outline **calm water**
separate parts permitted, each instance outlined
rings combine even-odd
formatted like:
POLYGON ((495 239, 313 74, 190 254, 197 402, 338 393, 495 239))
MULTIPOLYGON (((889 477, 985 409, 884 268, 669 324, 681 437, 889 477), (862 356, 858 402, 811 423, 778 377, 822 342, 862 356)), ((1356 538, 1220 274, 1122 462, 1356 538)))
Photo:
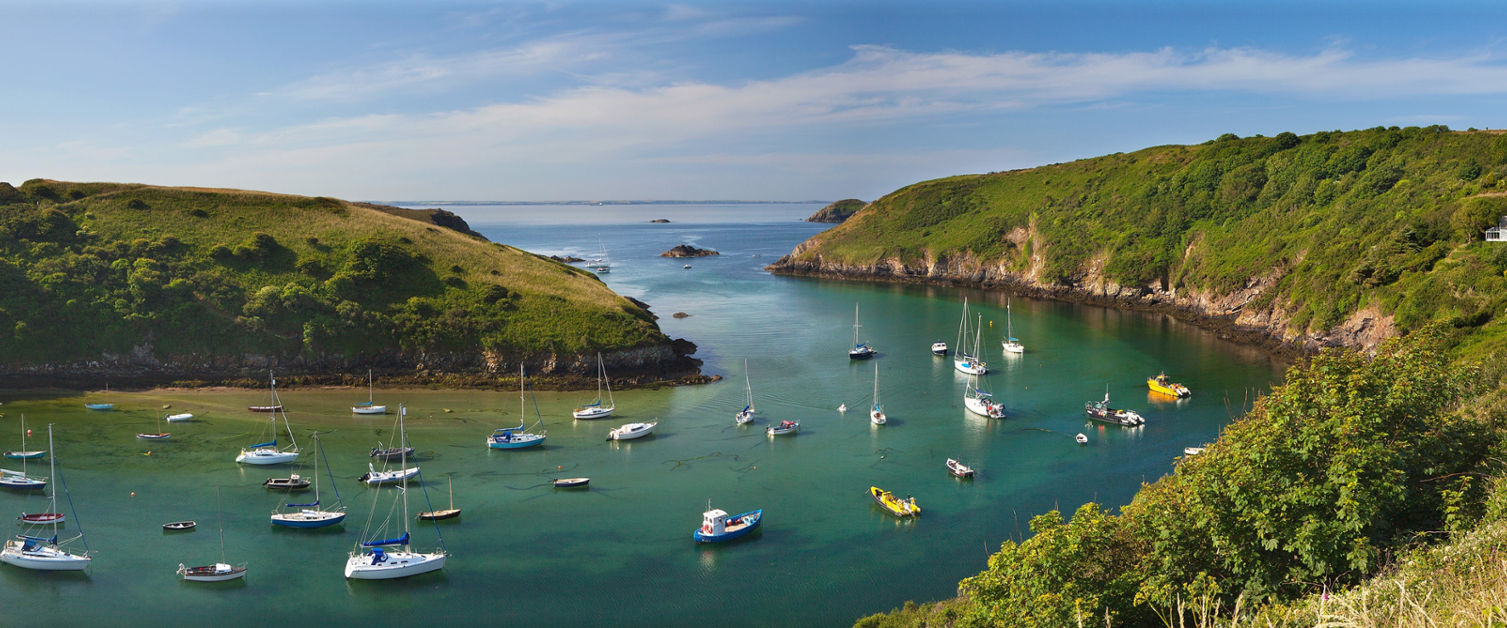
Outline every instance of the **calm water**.
MULTIPOLYGON (((653 306, 666 333, 697 342, 706 370, 729 379, 709 386, 616 394, 620 414, 606 421, 573 422, 567 411, 590 394, 538 394, 549 437, 544 449, 493 453, 482 444, 491 429, 518 423, 518 392, 378 391, 378 402, 411 407, 409 431, 419 451, 428 491, 410 490, 411 511, 442 507, 449 478, 463 517, 438 526, 452 557, 444 572, 393 582, 348 582, 341 576, 347 550, 358 539, 379 492, 378 519, 386 515, 394 489, 371 490, 354 481, 367 467, 366 450, 390 434, 392 417, 354 418, 346 408, 366 391, 290 391, 283 395, 302 445, 319 429, 350 515, 342 528, 310 532, 273 529, 266 517, 281 500, 259 482, 294 469, 236 466, 237 448, 257 441, 267 419, 243 410, 266 395, 249 391, 110 394, 121 412, 87 413, 82 398, 9 394, 0 410, 0 447, 18 448, 21 412, 38 439, 55 422, 60 460, 96 560, 88 574, 41 574, 0 565, 0 600, 9 624, 182 625, 228 618, 290 626, 361 626, 414 621, 448 625, 834 626, 899 604, 951 596, 958 580, 983 569, 988 552, 1025 529, 1031 515, 1092 500, 1123 505, 1140 484, 1165 474, 1183 447, 1210 441, 1246 398, 1278 381, 1282 364, 1169 318, 1044 301, 1013 299, 1015 324, 1029 353, 1007 361, 1000 354, 1005 297, 964 290, 771 277, 760 268, 826 226, 797 222, 816 206, 632 207, 454 208, 488 237, 538 252, 589 257, 605 241, 614 264, 606 283, 653 306), (985 332, 992 390, 1009 405, 1008 420, 990 421, 966 413, 961 404, 963 378, 928 349, 934 339, 953 343, 965 295, 994 326, 985 332), (764 508, 763 530, 733 545, 698 547, 689 539, 708 501, 731 512, 764 508), (250 564, 245 582, 226 585, 182 584, 173 572, 179 563, 206 564, 218 560, 214 495, 223 486, 228 560, 250 564), (1082 402, 1101 397, 1107 384, 1117 404, 1141 410, 1149 424, 1134 430, 1085 424, 1082 402), (916 496, 926 514, 904 524, 877 510, 864 491, 872 485, 916 496), (1148 398, 1143 379, 1163 369, 1194 389, 1192 399, 1170 404, 1148 398), (153 413, 165 404, 203 419, 171 426, 168 443, 138 442, 133 433, 154 430, 153 413), (854 303, 860 305, 864 336, 881 350, 874 362, 848 362, 854 303), (607 430, 626 421, 661 420, 656 436, 627 443, 604 443, 607 430), (731 416, 742 407, 745 358, 762 416, 753 427, 734 427, 731 416), (866 418, 875 363, 890 424, 873 428, 866 418), (723 256, 690 260, 658 258, 658 253, 683 242, 720 250, 723 256), (769 439, 762 428, 783 418, 802 422, 799 436, 769 439), (956 456, 980 470, 974 481, 955 481, 942 465, 956 456), (590 492, 555 491, 549 477, 591 476, 590 492), (197 532, 165 536, 159 525, 184 518, 201 522, 197 532), (1072 442, 1078 431, 1090 435, 1087 447, 1072 442)), ((0 506, 16 513, 43 510, 43 497, 6 493, 0 506)), ((418 546, 438 544, 433 524, 413 527, 418 546)))

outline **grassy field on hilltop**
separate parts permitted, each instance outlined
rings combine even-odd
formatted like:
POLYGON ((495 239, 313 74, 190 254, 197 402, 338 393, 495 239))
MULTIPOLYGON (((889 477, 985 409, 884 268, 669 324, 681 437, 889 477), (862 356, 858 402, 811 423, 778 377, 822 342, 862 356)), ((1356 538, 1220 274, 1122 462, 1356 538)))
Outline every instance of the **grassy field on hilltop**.
POLYGON ((294 355, 403 353, 490 350, 516 356, 545 352, 576 353, 669 343, 647 312, 615 293, 589 273, 471 235, 336 199, 245 191, 31 180, 16 188, 0 182, 0 356, 11 365, 96 359, 105 352, 121 354, 150 341, 157 356, 294 355))
POLYGON ((966 258, 1027 273, 1046 284, 1069 285, 1082 280, 1099 261, 1105 277, 1121 284, 1225 295, 1278 268, 1286 273, 1253 306, 1278 305, 1293 333, 1327 330, 1366 305, 1395 316, 1398 329, 1413 329, 1439 319, 1469 332, 1489 325, 1491 334, 1467 334, 1476 354, 1506 347, 1497 341, 1507 330, 1496 317, 1507 304, 1507 248, 1482 242, 1481 232, 1507 210, 1507 136, 1496 132, 1454 132, 1443 127, 1377 128, 1371 130, 1244 138, 1229 135, 1195 146, 1165 146, 1019 171, 960 176, 913 184, 883 197, 841 225, 816 236, 795 259, 864 266, 891 259, 916 263, 940 257, 966 258))

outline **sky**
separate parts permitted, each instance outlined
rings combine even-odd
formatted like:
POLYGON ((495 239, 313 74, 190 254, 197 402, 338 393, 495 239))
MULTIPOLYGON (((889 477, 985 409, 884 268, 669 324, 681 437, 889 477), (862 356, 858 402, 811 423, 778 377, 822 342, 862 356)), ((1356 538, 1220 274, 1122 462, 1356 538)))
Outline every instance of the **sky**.
POLYGON ((319 0, 236 2, 0 2, 0 182, 37 178, 242 188, 363 200, 599 200, 618 199, 871 200, 910 183, 950 175, 1015 169, 1167 144, 1199 143, 1217 136, 1441 124, 1456 128, 1507 128, 1507 3, 1249 2, 688 2, 366 2, 319 0))

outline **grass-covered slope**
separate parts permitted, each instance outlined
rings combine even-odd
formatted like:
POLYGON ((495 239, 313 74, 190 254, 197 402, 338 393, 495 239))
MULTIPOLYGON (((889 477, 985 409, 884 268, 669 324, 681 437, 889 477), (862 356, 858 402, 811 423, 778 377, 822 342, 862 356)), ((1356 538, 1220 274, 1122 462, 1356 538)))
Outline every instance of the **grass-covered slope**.
POLYGON ((649 314, 581 270, 439 225, 445 217, 336 200, 246 191, 32 180, 17 188, 0 182, 0 365, 15 373, 40 364, 64 364, 134 355, 137 362, 236 360, 248 354, 318 363, 443 367, 443 355, 476 362, 559 354, 563 356, 670 345, 649 314))
POLYGON ((1022 286, 1060 293, 1079 292, 1186 306, 1212 316, 1237 316, 1279 338, 1317 337, 1363 311, 1403 331, 1445 319, 1461 328, 1502 327, 1495 319, 1507 302, 1507 247, 1482 242, 1482 231, 1507 212, 1507 135, 1491 132, 1452 132, 1443 127, 1393 128, 1241 139, 1230 135, 1196 146, 1165 146, 1019 171, 953 177, 910 185, 877 200, 844 223, 812 238, 771 268, 778 272, 915 277, 1022 286))

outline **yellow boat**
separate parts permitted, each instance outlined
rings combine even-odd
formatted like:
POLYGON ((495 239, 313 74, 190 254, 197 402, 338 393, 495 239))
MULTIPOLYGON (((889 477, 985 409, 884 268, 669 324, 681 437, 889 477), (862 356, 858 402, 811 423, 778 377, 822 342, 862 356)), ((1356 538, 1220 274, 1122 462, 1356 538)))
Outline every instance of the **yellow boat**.
POLYGON ((1191 396, 1190 390, 1181 384, 1171 382, 1164 372, 1157 376, 1148 378, 1147 383, 1150 390, 1159 393, 1177 397, 1191 396))
POLYGON ((886 510, 899 517, 915 517, 920 515, 921 511, 914 498, 898 499, 891 493, 872 486, 869 492, 872 498, 886 510))

